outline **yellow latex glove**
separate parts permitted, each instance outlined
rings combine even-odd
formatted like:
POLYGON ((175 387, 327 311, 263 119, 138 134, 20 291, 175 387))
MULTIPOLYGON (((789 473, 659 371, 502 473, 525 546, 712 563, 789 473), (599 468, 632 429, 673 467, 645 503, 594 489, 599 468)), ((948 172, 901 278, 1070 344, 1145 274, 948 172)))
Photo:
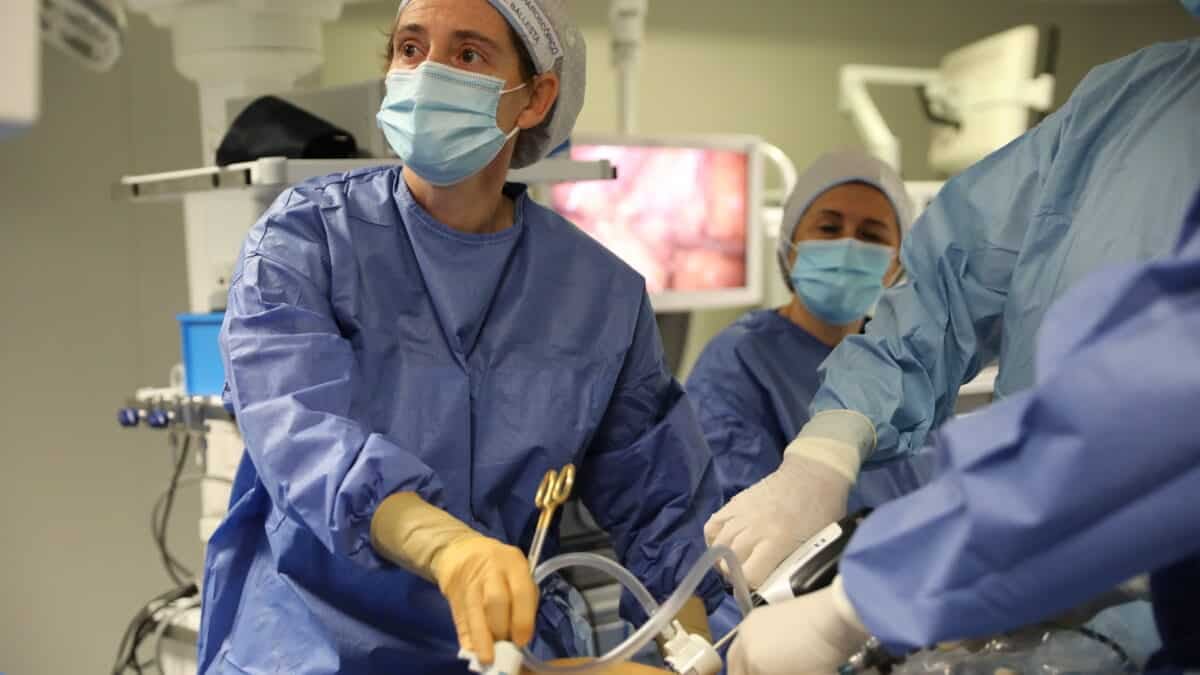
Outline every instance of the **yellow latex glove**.
POLYGON ((493 642, 507 640, 521 646, 528 645, 533 635, 539 592, 533 581, 525 555, 517 548, 480 534, 450 514, 429 504, 414 493, 397 493, 384 500, 376 510, 371 523, 372 544, 379 554, 400 566, 436 583, 449 603, 460 646, 474 653, 482 664, 491 664, 494 658, 493 642))

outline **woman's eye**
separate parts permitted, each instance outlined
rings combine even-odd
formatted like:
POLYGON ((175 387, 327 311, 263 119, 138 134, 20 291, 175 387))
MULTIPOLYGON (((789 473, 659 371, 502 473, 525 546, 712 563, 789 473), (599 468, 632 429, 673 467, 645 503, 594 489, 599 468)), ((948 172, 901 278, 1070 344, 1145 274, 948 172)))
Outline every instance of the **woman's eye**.
POLYGON ((467 49, 462 52, 462 61, 467 64, 475 64, 480 58, 479 53, 472 49, 467 49))

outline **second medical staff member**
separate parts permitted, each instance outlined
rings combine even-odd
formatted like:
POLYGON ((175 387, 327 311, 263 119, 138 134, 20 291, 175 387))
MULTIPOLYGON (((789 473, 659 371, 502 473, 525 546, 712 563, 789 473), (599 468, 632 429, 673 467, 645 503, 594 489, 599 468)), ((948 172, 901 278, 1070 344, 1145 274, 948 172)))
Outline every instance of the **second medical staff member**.
POLYGON ((729 675, 800 675, 835 672, 873 634, 898 652, 941 642, 990 635, 1044 620, 1088 601, 1132 577, 1149 571, 1154 614, 1163 643, 1145 670, 1164 675, 1200 671, 1200 508, 1200 367, 1200 191, 1196 195, 1172 255, 1143 265, 1119 266, 1096 274, 1059 300, 1048 313, 1038 340, 1035 387, 976 414, 947 424, 934 435, 943 470, 930 484, 875 511, 856 531, 840 562, 840 573, 831 587, 752 612, 730 649, 729 675))
POLYGON ((958 389, 990 361, 1000 361, 995 393, 1002 398, 1033 385, 1034 341, 1048 307, 1084 277, 1103 266, 1151 259, 1169 252, 1200 174, 1200 38, 1149 47, 1091 71, 1061 108, 1032 130, 949 181, 918 220, 903 245, 901 258, 910 282, 885 293, 866 333, 844 339, 824 365, 822 386, 812 402, 814 416, 787 449, 779 469, 733 499, 705 525, 710 544, 730 545, 745 565, 748 582, 756 585, 805 539, 845 514, 846 499, 865 459, 878 461, 920 449, 928 433, 952 415, 958 389))
MULTIPOLYGON (((467 673, 460 645, 491 661, 493 640, 529 641, 542 658, 570 654, 572 630, 561 604, 539 599, 524 554, 535 525, 534 494, 545 472, 573 462, 579 469, 575 490, 613 539, 620 559, 661 599, 670 593, 704 549, 701 520, 720 500, 710 457, 684 392, 667 371, 643 279, 584 233, 529 198, 525 186, 505 183, 509 168, 531 165, 568 138, 584 98, 585 47, 561 0, 407 0, 399 5, 380 125, 405 166, 376 168, 312 180, 285 192, 251 230, 234 277, 221 338, 230 398, 248 448, 233 489, 231 512, 208 546, 199 670, 203 673, 467 673)), ((713 609, 724 593, 712 574, 699 590, 713 609)))
MULTIPOLYGON (((823 154, 800 176, 785 205, 777 261, 793 300, 781 308, 751 311, 712 339, 698 359, 687 383, 688 396, 695 406, 713 455, 722 492, 727 500, 777 469, 786 447, 809 419, 808 409, 819 385, 818 367, 845 337, 861 332, 865 317, 882 294, 901 274, 898 256, 903 234, 910 225, 913 207, 901 179, 889 166, 859 151, 843 151, 823 154)), ((917 488, 930 476, 932 468, 920 457, 893 462, 863 472, 850 499, 852 508, 876 505, 917 488)))

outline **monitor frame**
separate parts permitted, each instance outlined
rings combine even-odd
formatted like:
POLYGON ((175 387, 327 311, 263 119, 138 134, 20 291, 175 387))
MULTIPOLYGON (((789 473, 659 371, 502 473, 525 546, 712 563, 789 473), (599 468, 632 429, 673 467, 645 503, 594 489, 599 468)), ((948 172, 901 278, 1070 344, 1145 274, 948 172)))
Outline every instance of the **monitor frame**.
MULTIPOLYGON (((745 284, 735 288, 691 291, 667 290, 649 294, 652 307, 656 313, 669 313, 756 306, 762 303, 764 291, 764 226, 762 214, 763 184, 762 139, 756 136, 740 134, 648 135, 627 135, 581 133, 571 136, 571 148, 578 146, 611 146, 665 148, 688 148, 738 152, 747 156, 747 164, 745 284)), ((549 203, 553 206, 552 196, 549 203)))

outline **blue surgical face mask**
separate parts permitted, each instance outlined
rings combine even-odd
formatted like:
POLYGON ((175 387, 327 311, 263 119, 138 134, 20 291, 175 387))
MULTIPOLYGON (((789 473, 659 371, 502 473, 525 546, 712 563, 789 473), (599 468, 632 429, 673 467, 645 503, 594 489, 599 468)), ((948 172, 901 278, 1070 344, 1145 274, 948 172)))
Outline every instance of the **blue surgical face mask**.
POLYGON ((1200 18, 1200 0, 1181 0, 1182 5, 1194 16, 1200 18))
POLYGON ((497 156, 507 142, 519 132, 519 126, 506 134, 497 125, 496 113, 501 95, 522 89, 525 84, 504 91, 504 80, 461 70, 430 61, 426 61, 414 69, 398 69, 389 72, 386 79, 386 93, 377 121, 390 145, 407 167, 423 179, 436 186, 454 185, 479 172, 497 156))
POLYGON ((797 252, 789 274, 793 289, 805 306, 816 316, 832 324, 843 325, 851 323, 865 316, 883 293, 883 277, 892 263, 894 252, 890 247, 862 242, 854 239, 803 241, 791 247, 797 252))

